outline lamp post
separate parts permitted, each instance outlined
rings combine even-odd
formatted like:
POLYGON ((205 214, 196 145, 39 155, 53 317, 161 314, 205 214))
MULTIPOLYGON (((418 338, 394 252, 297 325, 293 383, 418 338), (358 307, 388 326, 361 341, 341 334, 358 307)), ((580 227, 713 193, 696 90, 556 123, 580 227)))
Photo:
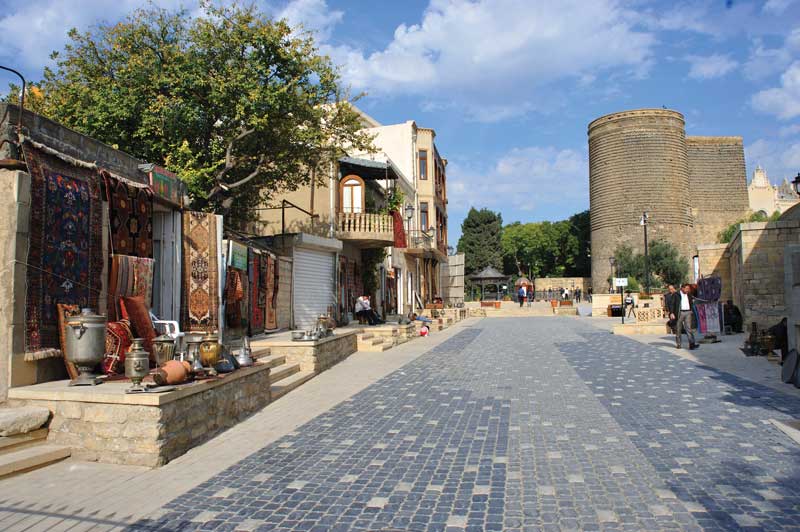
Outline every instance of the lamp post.
POLYGON ((615 257, 610 257, 609 260, 610 267, 611 273, 611 285, 612 289, 611 291, 612 293, 616 293, 616 288, 614 285, 614 278, 616 277, 615 270, 615 264, 616 262, 615 257))
POLYGON ((799 171, 797 175, 795 178, 792 182, 792 184, 796 193, 800 194, 800 173, 799 171))
POLYGON ((648 246, 647 228, 648 224, 648 215, 646 211, 644 211, 640 220, 640 225, 644 226, 643 227, 644 233, 644 243, 645 287, 645 293, 649 295, 650 291, 649 265, 648 246))

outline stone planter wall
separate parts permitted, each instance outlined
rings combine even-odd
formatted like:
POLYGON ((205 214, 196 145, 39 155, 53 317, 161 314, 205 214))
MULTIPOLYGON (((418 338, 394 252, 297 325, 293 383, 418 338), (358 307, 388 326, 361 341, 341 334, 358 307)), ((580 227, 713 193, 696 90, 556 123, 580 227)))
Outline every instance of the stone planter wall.
MULTIPOLYGON (((71 447, 73 457, 84 460, 121 464, 155 467, 163 465, 232 426, 270 402, 270 369, 267 365, 242 369, 220 381, 196 383, 185 388, 157 396, 153 394, 125 395, 124 390, 130 383, 105 383, 94 389, 62 392, 53 386, 30 393, 18 393, 22 396, 42 397, 37 399, 10 399, 8 403, 13 406, 28 404, 47 407, 52 413, 47 441, 71 447), (91 401, 93 392, 102 395, 99 399, 113 400, 118 395, 119 404, 91 401), (163 402, 163 404, 124 404, 140 399, 144 402, 163 402)), ((66 381, 56 382, 66 388, 66 381)))
POLYGON ((288 363, 299 364, 302 371, 312 371, 319 373, 330 368, 353 353, 357 351, 357 336, 354 332, 333 336, 317 342, 299 342, 287 341, 262 344, 278 351, 285 356, 288 363))

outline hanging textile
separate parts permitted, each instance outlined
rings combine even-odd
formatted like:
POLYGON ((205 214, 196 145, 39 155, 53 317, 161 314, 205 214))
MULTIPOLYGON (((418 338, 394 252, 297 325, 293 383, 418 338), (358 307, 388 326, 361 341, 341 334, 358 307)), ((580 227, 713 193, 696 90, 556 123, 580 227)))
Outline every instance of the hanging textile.
POLYGON ((216 215, 197 212, 185 212, 183 216, 183 265, 182 280, 183 284, 182 295, 182 329, 186 331, 202 331, 211 332, 219 329, 218 265, 217 226, 216 215))
POLYGON ((279 266, 278 259, 270 255, 266 255, 266 293, 265 326, 267 330, 274 330, 278 328, 277 321, 277 304, 278 272, 279 266))
POLYGON ((246 327, 246 314, 242 312, 247 309, 243 304, 246 300, 247 296, 246 285, 245 281, 246 277, 244 272, 236 268, 228 267, 226 273, 226 279, 224 295, 225 299, 225 316, 227 327, 234 329, 238 329, 245 325, 246 327))
POLYGON ((102 204, 98 176, 95 171, 74 167, 34 149, 24 147, 25 155, 31 177, 31 212, 30 216, 25 319, 26 323, 25 347, 26 359, 37 359, 61 355, 59 336, 59 320, 57 304, 70 304, 97 309, 101 290, 104 259, 102 245, 102 204))
POLYGON ((109 291, 108 318, 111 323, 120 317, 119 298, 139 295, 143 296, 145 304, 151 309, 152 303, 152 296, 155 261, 151 259, 124 255, 112 255, 109 282, 109 291))
POLYGON ((706 301, 717 301, 721 296, 722 280, 718 277, 706 277, 698 280, 697 285, 697 297, 706 301))
POLYGON ((391 215, 393 220, 394 248, 406 248, 407 246, 406 236, 402 216, 399 211, 391 211, 391 215))
POLYGON ((149 258, 153 258, 153 198, 152 193, 147 187, 138 187, 112 177, 106 174, 105 181, 110 201, 109 208, 110 231, 112 250, 115 254, 128 255, 149 258))
POLYGON ((248 274, 250 282, 249 328, 249 335, 251 336, 262 333, 264 330, 266 305, 266 269, 262 267, 266 265, 266 256, 256 252, 252 248, 248 248, 248 274))

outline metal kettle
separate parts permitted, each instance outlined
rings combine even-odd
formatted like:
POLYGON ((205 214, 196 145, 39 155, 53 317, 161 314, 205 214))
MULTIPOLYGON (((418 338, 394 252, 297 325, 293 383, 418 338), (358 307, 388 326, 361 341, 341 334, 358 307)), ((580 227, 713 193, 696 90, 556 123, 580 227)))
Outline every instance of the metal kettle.
POLYGON ((79 376, 70 382, 70 386, 83 385, 95 385, 101 383, 100 375, 94 372, 103 359, 105 352, 106 316, 96 314, 91 308, 83 308, 78 316, 70 317, 66 324, 68 332, 65 336, 66 358, 78 368, 79 376))

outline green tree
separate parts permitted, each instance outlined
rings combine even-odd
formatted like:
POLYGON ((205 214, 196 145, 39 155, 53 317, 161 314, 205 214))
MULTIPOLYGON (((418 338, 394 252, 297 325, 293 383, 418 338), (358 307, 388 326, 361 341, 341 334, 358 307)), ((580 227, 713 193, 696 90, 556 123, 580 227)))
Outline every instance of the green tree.
POLYGON ((201 5, 200 15, 151 7, 135 11, 116 25, 101 25, 85 34, 71 29, 65 50, 53 53, 56 67, 45 69, 43 80, 35 85, 42 93, 36 108, 50 118, 146 160, 166 166, 185 179, 197 207, 230 213, 235 219, 248 220, 254 206, 267 201, 278 190, 293 189, 315 178, 317 167, 344 153, 344 147, 371 149, 371 138, 362 132, 359 117, 340 88, 340 75, 328 57, 319 53, 310 34, 296 32, 284 22, 269 19, 253 5, 222 6, 208 0, 201 5))
POLYGON ((775 211, 772 215, 768 216, 761 212, 752 213, 747 217, 741 219, 727 227, 718 234, 718 239, 719 243, 729 243, 732 239, 739 229, 739 225, 743 223, 777 221, 780 217, 781 213, 779 211, 775 211))
MULTIPOLYGON (((650 244, 648 251, 648 258, 651 288, 656 288, 671 284, 679 285, 687 279, 689 268, 687 259, 680 255, 679 251, 669 242, 662 240, 656 240, 650 244)), ((614 253, 616 263, 615 267, 617 276, 634 278, 639 286, 645 286, 645 258, 643 254, 635 252, 630 246, 622 245, 617 248, 614 253)))
POLYGON ((503 255, 501 245, 502 229, 502 218, 500 214, 487 209, 476 210, 473 206, 462 223, 462 234, 459 240, 457 250, 465 254, 465 274, 469 275, 477 272, 488 266, 492 266, 498 269, 503 269, 503 255))

